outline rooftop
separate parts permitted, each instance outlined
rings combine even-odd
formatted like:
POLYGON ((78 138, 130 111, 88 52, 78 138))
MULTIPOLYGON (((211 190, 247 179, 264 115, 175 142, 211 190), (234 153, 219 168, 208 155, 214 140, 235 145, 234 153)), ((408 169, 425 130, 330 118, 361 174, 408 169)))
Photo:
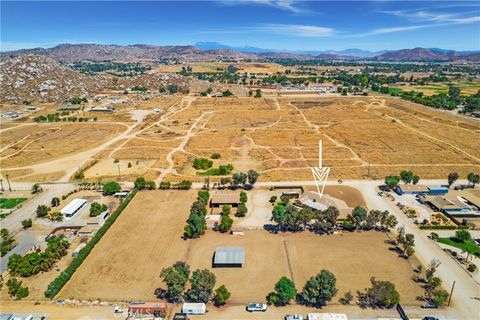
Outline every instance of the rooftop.
POLYGON ((425 192, 425 193, 429 192, 429 188, 428 187, 424 185, 414 184, 401 184, 397 186, 403 191, 401 192, 425 192))
POLYGON ((216 193, 218 194, 213 194, 211 197, 211 203, 218 204, 236 204, 240 203, 240 197, 238 193, 216 193))
POLYGON ((62 209, 61 208, 61 213, 65 215, 70 215, 74 213, 82 206, 88 201, 84 199, 74 199, 62 209))
POLYGON ((245 261, 245 249, 242 247, 217 247, 215 251, 214 260, 214 264, 243 264, 245 261))

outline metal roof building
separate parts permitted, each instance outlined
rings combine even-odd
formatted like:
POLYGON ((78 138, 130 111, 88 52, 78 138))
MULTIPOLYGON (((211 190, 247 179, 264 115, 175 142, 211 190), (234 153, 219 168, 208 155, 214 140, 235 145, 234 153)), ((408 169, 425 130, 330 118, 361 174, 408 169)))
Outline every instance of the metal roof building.
POLYGON ((217 247, 215 251, 213 262, 213 267, 242 267, 245 261, 245 249, 242 247, 217 247))
POLYGON ((74 199, 67 205, 62 209, 61 208, 61 213, 66 217, 71 217, 81 209, 87 202, 87 200, 83 199, 74 199))

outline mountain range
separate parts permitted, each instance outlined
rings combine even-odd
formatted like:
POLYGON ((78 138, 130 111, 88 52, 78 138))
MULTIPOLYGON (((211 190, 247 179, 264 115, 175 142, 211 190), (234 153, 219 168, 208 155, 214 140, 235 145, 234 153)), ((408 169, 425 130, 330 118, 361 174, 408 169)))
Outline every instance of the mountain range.
POLYGON ((215 42, 200 42, 194 45, 174 46, 162 46, 141 44, 131 45, 76 44, 63 44, 50 48, 44 48, 24 49, 15 51, 1 52, 0 57, 15 57, 32 54, 49 57, 55 60, 70 63, 77 61, 128 61, 174 59, 185 61, 210 61, 218 59, 224 59, 239 60, 243 59, 258 60, 276 58, 287 58, 307 60, 311 59, 328 60, 358 60, 381 61, 441 61, 446 62, 457 61, 480 62, 480 51, 458 51, 435 48, 419 48, 396 50, 369 51, 358 49, 349 49, 338 51, 303 51, 273 50, 247 46, 243 47, 234 47, 215 42))

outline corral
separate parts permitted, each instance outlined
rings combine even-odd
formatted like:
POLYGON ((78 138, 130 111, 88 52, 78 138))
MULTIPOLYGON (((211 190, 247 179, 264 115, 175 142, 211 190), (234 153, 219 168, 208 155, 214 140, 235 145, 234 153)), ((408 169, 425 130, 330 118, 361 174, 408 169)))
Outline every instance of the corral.
POLYGON ((281 276, 292 277, 300 290, 308 278, 325 268, 336 274, 340 297, 347 291, 361 290, 368 286, 370 277, 394 281, 401 295, 403 303, 418 305, 417 296, 422 294, 422 289, 410 279, 413 273, 411 264, 389 249, 386 235, 377 231, 320 236, 307 232, 295 234, 274 234, 258 230, 246 230, 243 237, 239 237, 210 231, 198 239, 185 241, 180 238, 190 205, 196 195, 194 191, 148 191, 139 193, 96 247, 60 293, 63 298, 122 300, 140 300, 150 301, 155 298, 155 289, 163 286, 159 276, 161 269, 179 260, 185 261, 194 269, 210 269, 216 274, 218 284, 224 284, 232 293, 231 302, 236 303, 246 303, 253 300, 263 300, 281 276), (245 265, 241 268, 212 268, 212 254, 218 246, 245 247, 245 265), (246 286, 237 286, 243 282, 246 286))

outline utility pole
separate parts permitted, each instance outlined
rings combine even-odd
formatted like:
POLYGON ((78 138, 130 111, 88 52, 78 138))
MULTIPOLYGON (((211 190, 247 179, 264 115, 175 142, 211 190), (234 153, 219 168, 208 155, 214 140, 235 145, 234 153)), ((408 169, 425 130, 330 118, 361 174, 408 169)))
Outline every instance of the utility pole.
POLYGON ((1 191, 2 192, 4 192, 3 181, 3 179, 0 179, 1 191))
POLYGON ((119 180, 121 175, 120 174, 120 168, 119 163, 117 163, 118 172, 119 180))
POLYGON ((450 306, 451 299, 455 285, 456 281, 453 281, 453 282, 449 298, 447 306, 450 306))
POLYGON ((9 191, 12 192, 12 191, 9 179, 9 175, 7 174, 6 173, 6 177, 9 188, 9 191))

